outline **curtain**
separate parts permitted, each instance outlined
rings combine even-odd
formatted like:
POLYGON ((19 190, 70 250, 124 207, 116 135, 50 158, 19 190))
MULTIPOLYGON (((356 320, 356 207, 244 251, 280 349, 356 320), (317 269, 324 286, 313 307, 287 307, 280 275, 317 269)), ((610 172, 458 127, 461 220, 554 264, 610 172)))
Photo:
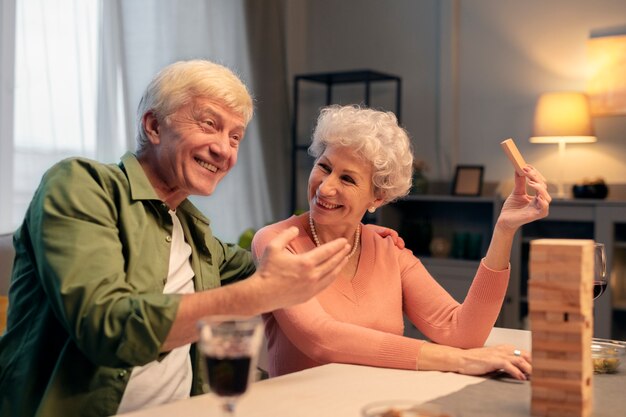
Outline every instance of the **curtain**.
POLYGON ((13 230, 13 206, 12 202, 13 186, 13 105, 14 63, 15 45, 14 41, 15 23, 15 0, 1 0, 0 5, 0 233, 6 233, 13 230))
POLYGON ((240 76, 249 87, 255 99, 257 114, 249 125, 239 151, 238 163, 219 185, 211 197, 191 197, 195 205, 209 217, 215 235, 226 241, 236 242, 240 234, 249 227, 258 228, 281 217, 284 213, 277 213, 286 189, 280 190, 285 179, 281 167, 284 163, 273 163, 271 177, 267 175, 268 160, 263 155, 274 154, 274 160, 284 158, 288 127, 285 96, 280 87, 272 89, 284 81, 281 51, 277 48, 276 55, 262 56, 256 48, 276 41, 276 32, 269 39, 264 35, 277 31, 275 25, 283 25, 279 18, 271 20, 271 26, 263 34, 260 20, 254 21, 256 40, 251 43, 249 6, 256 3, 255 7, 268 6, 277 14, 279 1, 211 0, 189 0, 182 2, 172 2, 168 0, 142 0, 122 3, 126 68, 130 101, 136 105, 144 88, 155 73, 165 65, 179 60, 199 58, 212 60, 227 66, 240 76), (261 58, 266 61, 276 61, 277 71, 272 71, 268 65, 260 66, 261 58), (280 198, 272 198, 270 192, 280 198), (257 74, 260 68, 262 75, 257 74))
POLYGON ((124 31, 122 23, 122 15, 121 0, 101 0, 100 19, 98 42, 99 46, 98 75, 97 83, 98 89, 96 108, 96 159, 103 161, 117 161, 125 151, 134 149, 134 121, 132 109, 129 103, 125 65, 124 40, 124 31))
POLYGON ((1 178, 3 196, 2 200, 10 202, 9 214, 2 217, 3 229, 13 230, 20 222, 33 193, 46 169, 61 158, 73 155, 94 157, 95 131, 95 86, 96 72, 97 34, 95 30, 98 14, 98 0, 84 0, 79 2, 72 0, 10 0, 15 6, 14 25, 9 26, 10 32, 3 26, 3 42, 12 42, 15 46, 14 58, 3 62, 3 67, 14 66, 14 79, 10 84, 13 94, 10 112, 12 116, 12 134, 2 137, 3 158, 11 158, 11 172, 1 178))
POLYGON ((272 222, 291 216, 289 198, 290 172, 288 164, 291 158, 289 96, 287 77, 286 47, 284 14, 285 6, 283 0, 267 0, 263 1, 247 0, 246 5, 246 16, 247 37, 250 60, 254 69, 251 80, 256 100, 256 116, 263 153, 263 161, 266 167, 267 179, 271 200, 272 216, 264 220, 272 222))

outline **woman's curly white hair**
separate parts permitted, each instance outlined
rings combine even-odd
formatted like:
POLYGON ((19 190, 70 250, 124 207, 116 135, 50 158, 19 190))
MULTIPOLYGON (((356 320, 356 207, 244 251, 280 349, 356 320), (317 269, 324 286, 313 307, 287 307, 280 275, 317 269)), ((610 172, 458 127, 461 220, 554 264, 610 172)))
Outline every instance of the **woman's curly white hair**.
POLYGON ((413 166, 413 155, 411 142, 406 131, 398 125, 396 116, 391 112, 379 111, 354 105, 346 106, 333 105, 322 109, 319 115, 308 152, 316 159, 320 157, 328 146, 339 146, 351 149, 360 157, 371 164, 373 168, 372 180, 374 187, 374 195, 387 203, 406 195, 411 187, 413 166))

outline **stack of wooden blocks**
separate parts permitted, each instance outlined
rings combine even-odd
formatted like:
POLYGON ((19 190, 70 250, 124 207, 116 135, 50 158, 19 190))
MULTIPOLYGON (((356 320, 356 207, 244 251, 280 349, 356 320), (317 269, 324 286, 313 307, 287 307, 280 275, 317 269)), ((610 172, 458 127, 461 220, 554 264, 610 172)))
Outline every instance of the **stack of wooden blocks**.
POLYGON ((532 416, 551 417, 586 417, 591 415, 593 408, 592 400, 593 394, 592 386, 593 370, 591 354, 591 344, 593 332, 593 289, 594 267, 594 240, 539 239, 531 242, 530 255, 529 305, 530 324, 532 333, 532 356, 533 362, 531 410, 532 416))

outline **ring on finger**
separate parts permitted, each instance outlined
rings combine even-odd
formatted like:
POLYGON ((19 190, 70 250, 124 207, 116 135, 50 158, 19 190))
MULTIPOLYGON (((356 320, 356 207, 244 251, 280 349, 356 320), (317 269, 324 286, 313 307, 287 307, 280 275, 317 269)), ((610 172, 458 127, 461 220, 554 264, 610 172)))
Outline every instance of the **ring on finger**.
POLYGON ((521 350, 517 349, 516 348, 513 352, 513 355, 517 357, 520 357, 522 353, 521 350))

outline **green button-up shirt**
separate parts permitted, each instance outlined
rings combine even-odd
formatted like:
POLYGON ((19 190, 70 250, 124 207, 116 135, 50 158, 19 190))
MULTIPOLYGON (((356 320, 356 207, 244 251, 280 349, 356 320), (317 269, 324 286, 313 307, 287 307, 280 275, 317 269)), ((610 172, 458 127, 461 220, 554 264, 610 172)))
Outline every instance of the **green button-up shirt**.
MULTIPOLYGON (((132 368, 159 359, 161 347, 175 318, 181 295, 162 293, 168 272, 172 224, 168 209, 159 199, 135 156, 127 153, 119 165, 107 165, 84 159, 68 159, 57 164, 45 174, 26 214, 24 222, 14 237, 16 255, 10 289, 7 331, 0 339, 0 416, 106 416, 116 413, 132 368)), ((222 243, 212 235, 208 221, 187 199, 177 209, 186 240, 192 249, 191 261, 196 292, 206 290, 247 277, 255 271, 250 253, 236 246, 222 243)), ((199 371, 200 361, 196 349, 191 349, 194 377, 191 395, 202 393, 204 374, 199 371)))

